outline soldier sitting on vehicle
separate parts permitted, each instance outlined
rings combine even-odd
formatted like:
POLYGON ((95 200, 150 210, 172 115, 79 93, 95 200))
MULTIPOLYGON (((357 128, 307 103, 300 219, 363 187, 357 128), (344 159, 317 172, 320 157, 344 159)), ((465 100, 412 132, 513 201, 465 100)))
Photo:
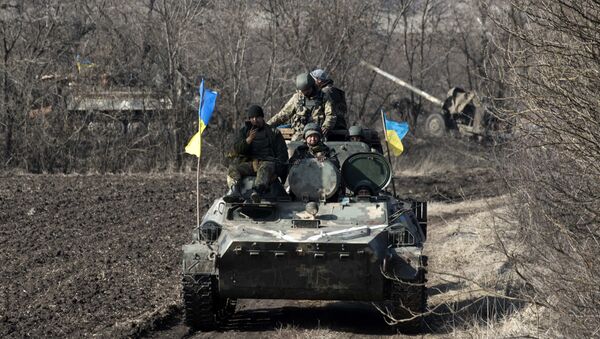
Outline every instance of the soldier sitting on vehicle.
POLYGON ((279 112, 268 121, 268 125, 277 126, 283 124, 290 123, 294 130, 294 134, 291 140, 300 140, 303 134, 303 129, 306 124, 313 122, 322 126, 321 131, 326 136, 328 131, 337 128, 337 118, 331 98, 320 90, 311 75, 307 73, 297 75, 296 82, 297 91, 279 112))
POLYGON ((265 123, 263 110, 260 106, 254 105, 247 109, 247 120, 240 130, 234 145, 234 150, 238 160, 229 166, 227 181, 230 189, 224 200, 228 202, 233 202, 241 200, 240 183, 243 177, 256 175, 252 192, 250 196, 251 200, 256 203, 260 202, 262 196, 269 190, 271 184, 279 176, 283 182, 286 177, 288 156, 286 144, 280 132, 275 128, 265 123))
POLYGON ((321 90, 324 94, 330 97, 333 103, 333 107, 337 118, 336 123, 335 129, 346 129, 347 104, 346 103, 345 92, 332 84, 335 82, 329 77, 328 73, 321 69, 315 69, 309 74, 314 78, 317 85, 321 90))
POLYGON ((338 169, 340 166, 335 151, 327 146, 322 142, 321 129, 316 123, 309 123, 304 128, 304 135, 305 143, 297 147, 290 159, 290 163, 294 164, 303 159, 315 158, 321 161, 330 160, 338 169))

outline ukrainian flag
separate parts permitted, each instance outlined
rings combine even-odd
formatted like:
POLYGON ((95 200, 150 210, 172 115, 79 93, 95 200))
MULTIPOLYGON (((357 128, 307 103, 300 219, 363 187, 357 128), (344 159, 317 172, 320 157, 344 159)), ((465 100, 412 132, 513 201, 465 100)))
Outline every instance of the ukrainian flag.
POLYGON ((409 130, 409 126, 407 122, 399 122, 387 119, 386 115, 382 112, 383 119, 384 121, 385 135, 388 146, 394 156, 398 156, 402 154, 404 148, 401 140, 402 140, 409 130))
POLYGON ((201 136, 204 130, 208 124, 212 116, 216 102, 216 100, 218 93, 209 89, 204 90, 204 79, 202 79, 200 86, 199 92, 200 96, 199 105, 199 131, 192 137, 188 143, 185 148, 185 152, 200 157, 201 149, 201 136))

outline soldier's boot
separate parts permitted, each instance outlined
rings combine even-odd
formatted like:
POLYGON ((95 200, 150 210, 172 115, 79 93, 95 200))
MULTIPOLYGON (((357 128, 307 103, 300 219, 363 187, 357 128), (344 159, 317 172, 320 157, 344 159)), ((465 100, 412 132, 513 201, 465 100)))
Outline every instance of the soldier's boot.
POLYGON ((228 192, 223 198, 224 201, 229 203, 238 202, 242 200, 241 192, 240 191, 239 185, 236 181, 230 188, 228 192))
POLYGON ((261 197, 257 190, 253 189, 250 195, 250 198, 253 203, 260 203, 261 201, 261 197))
POLYGON ((265 184, 259 184, 258 186, 253 189, 251 194, 250 197, 253 203, 260 203, 262 198, 264 197, 268 190, 265 184))

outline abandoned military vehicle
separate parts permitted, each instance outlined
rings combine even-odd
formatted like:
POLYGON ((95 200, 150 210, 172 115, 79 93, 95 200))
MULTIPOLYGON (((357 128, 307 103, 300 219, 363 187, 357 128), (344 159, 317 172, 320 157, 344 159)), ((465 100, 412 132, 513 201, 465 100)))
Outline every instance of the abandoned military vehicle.
MULTIPOLYGON (((278 181, 271 190, 271 194, 258 203, 241 202, 227 203, 221 198, 214 201, 199 226, 193 229, 192 243, 183 246, 182 296, 184 307, 184 323, 194 330, 211 330, 223 325, 234 312, 237 299, 351 300, 373 302, 381 311, 389 324, 397 325, 400 331, 419 331, 426 306, 426 277, 427 258, 423 253, 423 246, 426 239, 426 204, 398 199, 384 190, 393 178, 390 164, 381 154, 371 152, 372 146, 362 142, 332 141, 326 144, 337 152, 341 170, 327 160, 307 159, 291 166, 286 185, 289 195, 278 181)), ((289 141, 288 148, 291 153, 301 143, 289 141)), ((248 191, 252 186, 252 177, 243 179, 248 191)))

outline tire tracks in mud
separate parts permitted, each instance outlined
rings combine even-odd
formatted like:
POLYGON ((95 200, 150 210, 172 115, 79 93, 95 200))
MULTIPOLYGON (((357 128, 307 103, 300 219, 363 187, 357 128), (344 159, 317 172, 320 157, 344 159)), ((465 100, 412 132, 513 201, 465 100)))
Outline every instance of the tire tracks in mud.
POLYGON ((310 334, 320 335, 319 333, 329 332, 334 333, 338 336, 351 337, 389 336, 395 334, 395 330, 386 325, 382 315, 372 304, 361 302, 321 301, 274 300, 242 300, 239 305, 239 309, 230 320, 218 330, 207 332, 192 332, 181 322, 182 316, 182 309, 178 308, 179 314, 163 314, 164 318, 156 318, 151 316, 162 316, 156 313, 144 319, 143 331, 132 330, 114 333, 131 337, 162 338, 249 338, 282 337, 310 334))

